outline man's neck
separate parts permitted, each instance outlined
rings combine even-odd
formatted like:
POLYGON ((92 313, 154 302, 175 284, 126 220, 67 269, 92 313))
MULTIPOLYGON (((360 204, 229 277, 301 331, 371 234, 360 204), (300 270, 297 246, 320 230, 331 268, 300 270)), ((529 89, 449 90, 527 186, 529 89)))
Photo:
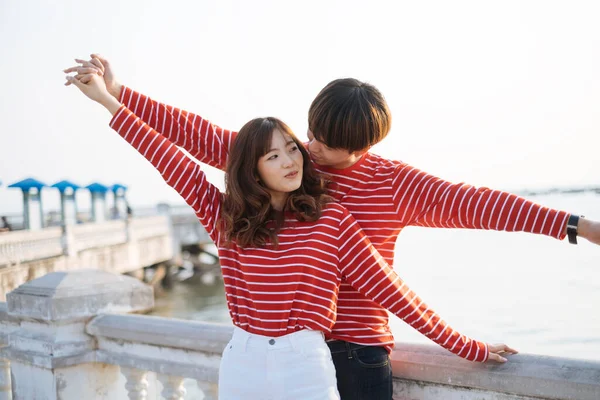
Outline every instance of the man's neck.
POLYGON ((354 165, 361 160, 361 158, 367 153, 362 153, 364 154, 358 155, 352 154, 352 155, 342 162, 335 165, 331 165, 332 168, 337 169, 345 169, 350 167, 354 165))

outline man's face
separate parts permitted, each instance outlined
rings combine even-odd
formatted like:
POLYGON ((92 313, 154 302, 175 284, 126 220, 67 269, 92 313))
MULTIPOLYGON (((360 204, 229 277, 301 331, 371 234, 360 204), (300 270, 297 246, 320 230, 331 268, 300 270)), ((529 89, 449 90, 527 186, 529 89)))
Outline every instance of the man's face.
POLYGON ((360 157, 364 152, 350 152, 344 149, 332 149, 323 143, 318 141, 310 130, 308 130, 307 134, 309 142, 307 148, 313 161, 318 165, 340 169, 346 168, 357 162, 360 157))

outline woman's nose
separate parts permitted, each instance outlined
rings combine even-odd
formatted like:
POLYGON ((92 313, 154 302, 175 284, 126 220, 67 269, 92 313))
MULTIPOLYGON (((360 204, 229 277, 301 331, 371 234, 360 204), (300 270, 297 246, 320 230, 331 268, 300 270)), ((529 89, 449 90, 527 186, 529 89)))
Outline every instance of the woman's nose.
POLYGON ((281 158, 282 162, 282 166, 285 168, 292 166, 294 164, 293 159, 288 155, 286 155, 281 158))

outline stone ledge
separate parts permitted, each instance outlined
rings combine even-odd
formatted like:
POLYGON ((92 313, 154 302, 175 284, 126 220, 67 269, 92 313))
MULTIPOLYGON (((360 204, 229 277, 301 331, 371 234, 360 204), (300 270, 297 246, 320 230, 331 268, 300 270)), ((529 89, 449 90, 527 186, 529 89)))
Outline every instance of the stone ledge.
POLYGON ((231 338, 233 331, 233 326, 222 324, 201 322, 152 316, 134 315, 103 314, 97 317, 89 322, 86 329, 87 333, 91 335, 140 343, 212 353, 221 354, 225 346, 231 338))
POLYGON ((473 363, 460 358, 437 346, 429 345, 397 343, 391 357, 394 376, 403 379, 452 386, 486 390, 500 393, 549 399, 598 400, 600 392, 600 362, 534 355, 520 354, 508 356, 507 364, 487 363, 473 363))
POLYGON ((464 387, 435 384, 428 382, 412 381, 394 378, 393 399, 395 400, 441 399, 446 400, 542 400, 538 397, 522 396, 517 395, 494 392, 486 390, 464 387))

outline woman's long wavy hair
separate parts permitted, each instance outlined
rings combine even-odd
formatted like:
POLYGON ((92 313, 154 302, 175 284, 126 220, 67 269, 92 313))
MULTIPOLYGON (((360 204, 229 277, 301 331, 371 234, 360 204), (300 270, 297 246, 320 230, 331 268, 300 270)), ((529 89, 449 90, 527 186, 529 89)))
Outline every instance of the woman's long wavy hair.
POLYGON ((326 192, 328 182, 313 168, 307 151, 288 126, 280 120, 272 117, 253 119, 244 125, 235 138, 229 153, 225 179, 226 183, 226 192, 221 217, 220 226, 225 244, 235 243, 241 247, 260 247, 269 242, 278 245, 277 235, 283 221, 282 216, 273 209, 270 202, 270 194, 259 181, 258 160, 269 151, 274 131, 278 130, 290 136, 297 145, 303 157, 303 173, 300 187, 289 194, 283 212, 292 212, 299 221, 314 221, 320 218, 323 205, 333 199, 326 192), (267 226, 270 221, 275 221, 271 226, 267 226))

